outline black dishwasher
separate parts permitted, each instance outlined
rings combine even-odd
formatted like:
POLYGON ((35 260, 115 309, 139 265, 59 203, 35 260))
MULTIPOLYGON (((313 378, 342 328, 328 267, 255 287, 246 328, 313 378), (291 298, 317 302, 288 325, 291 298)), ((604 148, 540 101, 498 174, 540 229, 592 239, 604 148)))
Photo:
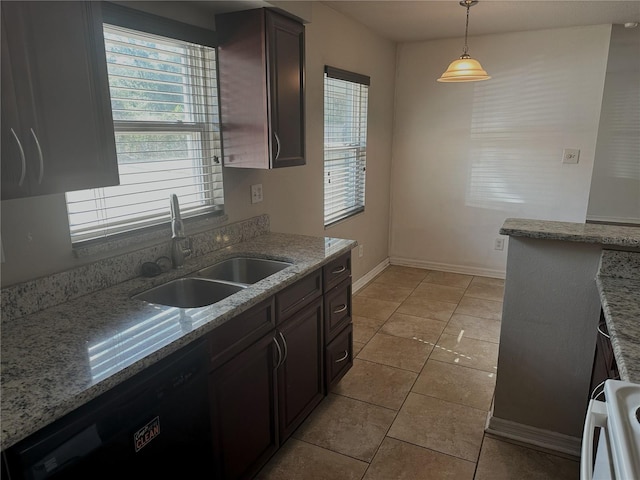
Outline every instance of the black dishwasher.
POLYGON ((140 373, 103 395, 25 439, 6 451, 3 460, 9 471, 9 479, 69 479, 212 478, 214 474, 212 455, 211 425, 209 413, 207 376, 208 350, 204 341, 194 346, 186 347, 140 373))

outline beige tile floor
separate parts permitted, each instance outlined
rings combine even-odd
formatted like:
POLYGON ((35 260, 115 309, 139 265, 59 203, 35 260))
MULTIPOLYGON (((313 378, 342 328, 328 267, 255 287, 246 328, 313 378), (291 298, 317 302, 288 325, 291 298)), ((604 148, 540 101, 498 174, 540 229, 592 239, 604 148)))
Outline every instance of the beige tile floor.
POLYGON ((494 392, 504 284, 503 280, 396 266, 390 266, 353 297, 354 366, 263 469, 256 478, 284 480, 366 480, 425 479, 478 480, 579 479, 579 462, 508 443, 484 434, 484 427, 494 392))

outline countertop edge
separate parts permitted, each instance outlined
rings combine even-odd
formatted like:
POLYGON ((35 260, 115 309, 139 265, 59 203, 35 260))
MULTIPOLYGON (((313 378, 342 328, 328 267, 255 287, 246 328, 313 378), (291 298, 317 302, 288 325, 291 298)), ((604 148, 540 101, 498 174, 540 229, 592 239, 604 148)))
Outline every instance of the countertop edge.
POLYGON ((627 248, 640 248, 640 227, 621 226, 553 221, 515 218, 507 218, 498 233, 504 235, 537 239, 556 240, 597 244, 627 248))

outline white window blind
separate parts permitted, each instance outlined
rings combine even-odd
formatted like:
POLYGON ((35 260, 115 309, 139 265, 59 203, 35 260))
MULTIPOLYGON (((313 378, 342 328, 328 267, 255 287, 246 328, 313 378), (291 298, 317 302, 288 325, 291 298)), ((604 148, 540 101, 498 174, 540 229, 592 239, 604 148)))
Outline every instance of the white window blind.
POLYGON ((104 34, 120 181, 121 185, 66 193, 72 242, 81 242, 163 223, 170 220, 169 194, 174 193, 178 195, 183 218, 222 210, 224 201, 221 167, 218 160, 221 154, 215 54, 216 49, 104 24, 104 34))
POLYGON ((365 210, 365 199, 366 153, 368 91, 370 81, 369 77, 326 66, 325 70, 324 91, 324 219, 325 227, 365 210))

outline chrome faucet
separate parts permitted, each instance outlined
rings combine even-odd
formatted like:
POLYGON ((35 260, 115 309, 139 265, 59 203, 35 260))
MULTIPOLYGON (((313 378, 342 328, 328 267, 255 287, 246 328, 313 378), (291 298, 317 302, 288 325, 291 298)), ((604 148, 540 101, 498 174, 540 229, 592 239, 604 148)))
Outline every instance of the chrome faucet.
POLYGON ((191 249, 183 249, 182 245, 182 241, 186 239, 184 231, 184 226, 181 217, 177 194, 171 194, 170 197, 171 219, 172 238, 171 249, 171 259, 174 268, 180 268, 184 263, 185 257, 191 254, 191 249))

